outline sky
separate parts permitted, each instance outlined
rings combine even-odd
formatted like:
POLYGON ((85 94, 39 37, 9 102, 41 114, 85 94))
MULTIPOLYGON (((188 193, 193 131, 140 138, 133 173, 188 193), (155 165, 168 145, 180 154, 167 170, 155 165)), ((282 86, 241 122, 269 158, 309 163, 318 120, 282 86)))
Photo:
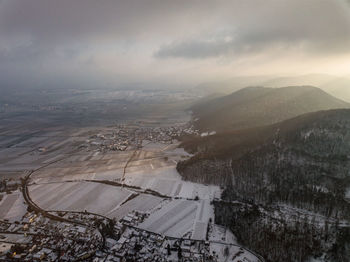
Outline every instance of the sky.
POLYGON ((350 75, 350 0, 234 0, 228 1, 214 0, 129 0, 125 1, 111 0, 0 0, 0 88, 11 88, 15 86, 55 87, 68 86, 109 87, 132 86, 155 86, 170 87, 195 85, 202 82, 219 80, 236 76, 265 75, 299 75, 313 73, 322 73, 336 75, 350 75))

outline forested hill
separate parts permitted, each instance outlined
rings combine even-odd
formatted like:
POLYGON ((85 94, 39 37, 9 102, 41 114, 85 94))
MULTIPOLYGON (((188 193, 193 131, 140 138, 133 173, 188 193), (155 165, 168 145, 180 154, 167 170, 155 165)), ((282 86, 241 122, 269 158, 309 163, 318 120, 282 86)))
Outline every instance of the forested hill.
MULTIPOLYGON (((350 185, 350 109, 322 111, 307 114, 269 126, 255 128, 214 135, 199 139, 185 142, 183 145, 188 151, 197 152, 192 158, 178 163, 177 169, 184 179, 198 182, 218 184, 235 187, 235 193, 244 198, 253 199, 258 202, 284 201, 289 202, 300 201, 294 198, 302 197, 301 191, 307 194, 320 190, 329 203, 328 209, 322 210, 324 214, 333 214, 333 207, 329 201, 334 201, 339 198, 338 205, 342 204, 347 189, 350 185)), ((344 209, 342 213, 350 216, 350 210, 344 209)))
POLYGON ((240 242, 264 256, 267 261, 279 262, 306 261, 312 256, 324 256, 328 259, 321 261, 346 262, 350 256, 350 229, 348 225, 350 218, 350 109, 340 109, 310 113, 269 126, 233 131, 184 142, 183 146, 196 154, 188 160, 178 163, 177 169, 184 179, 198 182, 219 184, 225 187, 221 201, 215 201, 215 218, 217 223, 230 227, 240 242), (347 226, 339 228, 339 221, 347 221, 347 226))
POLYGON ((306 113, 332 109, 349 108, 349 104, 330 95, 318 88, 310 86, 290 86, 279 88, 251 87, 244 88, 227 96, 220 97, 198 103, 191 108, 195 119, 197 119, 194 123, 197 128, 203 131, 220 131, 235 130, 271 124, 275 123, 306 113))

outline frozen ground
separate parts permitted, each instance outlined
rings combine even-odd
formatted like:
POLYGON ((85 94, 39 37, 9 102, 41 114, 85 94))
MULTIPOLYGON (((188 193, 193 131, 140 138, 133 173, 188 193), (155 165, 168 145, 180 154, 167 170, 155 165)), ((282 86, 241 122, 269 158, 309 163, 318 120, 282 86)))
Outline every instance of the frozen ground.
POLYGON ((12 243, 29 243, 31 238, 29 238, 25 236, 22 234, 10 234, 2 233, 1 235, 5 237, 2 241, 12 243))
MULTIPOLYGON (((12 145, 0 149, 1 154, 0 159, 0 175, 19 174, 26 174, 25 170, 39 169, 34 172, 30 179, 29 186, 29 195, 36 204, 47 211, 86 211, 102 215, 119 220, 133 211, 143 211, 151 214, 139 227, 143 229, 173 237, 182 237, 200 240, 206 240, 208 228, 212 225, 213 230, 209 236, 209 240, 218 242, 211 244, 212 251, 219 257, 219 261, 256 261, 252 254, 236 246, 229 245, 228 251, 222 243, 236 244, 236 240, 232 233, 224 228, 213 225, 214 217, 214 211, 211 202, 214 198, 220 198, 221 191, 219 187, 183 181, 176 170, 176 163, 190 156, 183 149, 177 148, 178 144, 155 143, 148 141, 142 141, 143 148, 129 150, 121 152, 108 151, 104 152, 84 150, 79 148, 79 141, 85 141, 86 137, 91 135, 88 130, 67 132, 54 130, 48 131, 38 137, 34 136, 21 135, 9 140, 7 144, 0 138, 1 145, 12 145), (113 181, 141 188, 141 190, 104 184, 103 181, 113 181), (156 193, 152 194, 141 191, 150 189, 168 197, 161 197, 156 193)), ((0 203, 0 219, 17 220, 24 215, 26 209, 21 193, 17 191, 12 194, 5 196, 0 203)))
POLYGON ((213 222, 214 218, 214 210, 212 205, 210 205, 210 200, 208 199, 203 199, 199 201, 198 206, 198 210, 196 215, 192 234, 191 238, 193 239, 200 240, 205 240, 209 221, 210 217, 213 222))
POLYGON ((125 184, 138 186, 144 189, 150 189, 165 195, 175 198, 152 214, 140 227, 147 230, 152 231, 174 237, 182 237, 184 236, 203 241, 206 237, 208 222, 210 218, 214 219, 214 214, 213 207, 210 203, 215 197, 219 197, 221 192, 219 187, 206 185, 183 181, 176 170, 176 162, 189 156, 188 154, 174 145, 167 145, 148 143, 135 157, 126 171, 125 184))
POLYGON ((248 251, 238 246, 227 245, 212 243, 210 245, 210 249, 212 254, 216 254, 218 258, 218 261, 227 262, 225 261, 236 262, 259 262, 258 258, 248 251))
POLYGON ((146 211, 150 211, 158 207, 164 200, 161 198, 151 195, 142 194, 127 202, 121 206, 114 209, 113 209, 106 214, 104 214, 110 218, 115 218, 118 220, 122 218, 134 210, 146 212, 146 211))
POLYGON ((20 191, 16 191, 10 194, 5 194, 3 198, 0 202, 0 219, 8 219, 9 221, 13 221, 20 220, 25 213, 26 211, 26 205, 24 204, 24 200, 22 195, 20 191))
POLYGON ((148 188, 166 195, 176 197, 189 198, 212 199, 220 196, 220 189, 216 186, 211 186, 183 181, 176 170, 176 166, 177 162, 188 157, 189 155, 181 149, 177 148, 177 144, 165 145, 157 143, 150 143, 139 151, 135 158, 131 162, 126 170, 125 183, 131 185, 135 185, 146 189, 148 188))
POLYGON ((125 189, 103 184, 90 182, 66 182, 64 183, 55 183, 35 185, 31 185, 29 188, 29 193, 33 201, 39 205, 42 208, 46 210, 57 210, 80 211, 86 210, 90 212, 105 215, 118 206, 129 197, 133 193, 125 189))
POLYGON ((193 226, 196 216, 196 212, 199 207, 198 203, 194 201, 182 200, 174 200, 169 203, 165 205, 159 210, 154 213, 144 222, 140 226, 140 228, 144 229, 169 236, 178 237, 183 237, 187 233, 193 231, 193 226))
POLYGON ((132 211, 136 210, 145 212, 153 209, 161 203, 163 199, 159 197, 147 194, 140 193, 135 197, 130 200, 127 199, 136 193, 125 188, 123 188, 100 183, 80 181, 82 182, 67 182, 40 184, 34 184, 29 187, 29 192, 32 200, 45 210, 86 211, 106 216, 110 218, 115 218, 118 220, 122 218, 132 211))
POLYGON ((144 148, 137 150, 134 155, 132 150, 124 152, 110 153, 90 152, 85 154, 81 153, 76 154, 36 172, 31 178, 32 184, 29 188, 30 194, 34 202, 44 209, 49 210, 56 210, 87 211, 119 219, 134 210, 153 212, 151 216, 142 224, 143 228, 170 236, 181 237, 185 235, 194 239, 205 240, 209 219, 214 217, 213 207, 210 203, 213 198, 221 196, 219 187, 199 184, 183 181, 176 170, 176 162, 189 156, 182 149, 178 149, 176 144, 168 144, 144 142, 144 148), (163 195, 170 196, 173 200, 164 202, 162 198, 147 194, 141 194, 121 205, 133 193, 129 190, 99 183, 87 182, 83 180, 101 180, 120 181, 127 162, 129 162, 125 171, 125 184, 155 191, 163 195))
POLYGON ((252 254, 248 251, 240 247, 237 242, 236 238, 229 229, 212 223, 211 231, 209 235, 209 240, 212 241, 210 247, 211 253, 217 255, 219 259, 218 261, 224 261, 243 262, 241 261, 250 262, 258 262, 259 260, 252 254), (221 243, 228 243, 224 244, 221 243))

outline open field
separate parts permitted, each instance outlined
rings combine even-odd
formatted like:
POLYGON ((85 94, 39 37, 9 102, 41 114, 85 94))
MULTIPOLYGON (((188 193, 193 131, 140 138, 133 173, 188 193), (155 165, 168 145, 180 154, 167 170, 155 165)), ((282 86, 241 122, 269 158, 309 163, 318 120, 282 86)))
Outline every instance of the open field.
POLYGON ((64 157, 77 149, 76 145, 84 141, 84 134, 86 130, 71 129, 63 130, 59 128, 54 129, 48 128, 44 128, 40 129, 40 125, 32 130, 28 131, 22 127, 17 129, 13 129, 9 128, 0 133, 0 172, 5 174, 0 178, 7 177, 5 173, 16 172, 20 173, 25 170, 29 170, 36 169, 46 164, 64 157), (8 133, 10 129, 11 133, 8 133))
MULTIPOLYGON (((57 231, 62 224, 81 222, 89 226, 96 216, 92 214, 65 214, 62 221, 61 213, 48 211, 59 211, 88 212, 101 215, 119 221, 126 216, 139 218, 131 222, 130 227, 135 230, 139 227, 152 232, 172 237, 184 237, 196 240, 205 240, 210 223, 214 216, 211 200, 220 196, 221 191, 219 187, 199 184, 183 181, 176 170, 176 163, 191 156, 178 147, 179 143, 176 139, 184 133, 194 131, 187 123, 191 116, 184 109, 188 106, 188 101, 171 103, 162 98, 160 103, 143 104, 135 98, 136 93, 127 94, 132 103, 121 101, 106 103, 90 103, 74 105, 53 107, 45 105, 43 109, 32 109, 28 112, 15 111, 8 114, 0 112, 0 179, 3 192, 14 192, 10 194, 4 193, 0 205, 0 220, 8 219, 14 225, 22 226, 21 220, 33 227, 32 217, 25 216, 28 205, 37 212, 34 216, 38 216, 36 221, 45 234, 51 230, 57 231), (51 227, 51 220, 55 220, 58 226, 51 227), (137 214, 133 211, 141 211, 149 214, 137 214), (22 195, 21 189, 26 198, 26 204, 22 195)), ((27 241, 26 233, 5 234, 5 241, 23 242, 27 241)), ((222 245, 213 248, 220 254, 224 251, 219 249, 222 245)), ((223 239, 224 232, 217 232, 218 238, 223 239)), ((81 236, 74 233, 68 236, 80 239, 81 236)), ((49 242, 42 241, 43 247, 49 242)), ((232 241, 226 237, 223 241, 232 241)))
POLYGON ((177 144, 164 144, 147 142, 142 149, 128 150, 124 152, 79 152, 35 172, 31 178, 30 194, 33 200, 42 208, 48 210, 54 210, 87 211, 107 216, 118 220, 134 210, 151 212, 151 216, 141 225, 142 228, 169 236, 180 237, 185 235, 200 240, 205 239, 209 219, 214 217, 213 209, 209 202, 220 195, 220 189, 215 186, 209 186, 183 181, 176 170, 176 162, 189 155, 183 151, 177 148, 177 144), (144 190, 150 189, 164 195, 179 199, 168 200, 164 203, 163 199, 154 195, 142 194, 121 205, 130 196, 132 192, 125 189, 99 183, 85 182, 83 180, 94 180, 99 181, 106 180, 120 182, 125 170, 125 178, 122 182, 127 185, 136 186, 144 190), (56 192, 53 197, 50 192, 56 192), (195 197, 201 200, 194 201, 195 197))
POLYGON ((146 212, 150 211, 160 205, 162 201, 164 201, 162 198, 151 195, 142 194, 132 199, 121 206, 119 208, 113 209, 106 214, 107 217, 111 218, 115 218, 118 220, 122 218, 132 211, 141 211, 146 212))
POLYGON ((215 252, 218 256, 218 261, 229 261, 238 262, 242 261, 257 262, 259 261, 259 259, 251 253, 246 250, 241 248, 238 246, 223 245, 221 244, 211 243, 210 248, 212 253, 214 250, 215 252), (225 255, 225 253, 227 254, 229 255, 225 255))
POLYGON ((145 222, 140 225, 140 228, 144 229, 169 236, 177 237, 181 237, 192 230, 198 206, 196 202, 192 201, 182 200, 174 200, 164 206, 159 210, 152 214, 145 222))
MULTIPOLYGON (((29 170, 35 170, 29 181, 29 195, 36 204, 45 210, 68 211, 88 211, 119 220, 131 212, 137 210, 151 213, 150 217, 142 224, 143 228, 170 236, 182 237, 184 235, 197 239, 204 239, 209 219, 213 217, 213 210, 210 201, 220 195, 220 189, 215 186, 209 186, 183 181, 176 170, 176 163, 190 155, 178 148, 178 143, 166 143, 143 140, 141 148, 131 148, 124 151, 111 151, 89 150, 82 146, 93 134, 105 132, 103 128, 96 129, 90 128, 63 129, 51 128, 40 130, 19 130, 12 133, 0 132, 0 152, 5 153, 0 156, 0 174, 21 176, 29 170), (150 189, 173 199, 166 200, 156 195, 146 194, 129 189, 100 183, 104 181, 113 181, 131 186, 136 186, 143 190, 150 189), (126 201, 134 194, 139 195, 126 201), (194 201, 195 197, 201 200, 194 201), (88 182, 92 180, 97 182, 88 182)), ((14 216, 20 194, 4 198, 0 205, 0 211, 8 216, 14 216)), ((108 133, 112 129, 107 127, 108 133)))
POLYGON ((14 193, 4 195, 3 199, 0 202, 0 219, 9 219, 7 220, 12 221, 19 220, 26 212, 26 205, 24 204, 24 200, 22 196, 21 192, 17 191, 13 192, 14 193))
POLYGON ((117 207, 133 193, 130 191, 112 186, 98 183, 88 182, 66 182, 64 183, 56 183, 33 185, 29 187, 29 192, 33 201, 39 205, 42 209, 49 210, 86 211, 103 215, 107 214, 113 209, 117 207))
POLYGON ((188 198, 194 198, 197 196, 202 199, 212 199, 220 196, 220 189, 215 186, 208 186, 200 184, 183 181, 176 170, 176 162, 189 156, 183 149, 177 148, 177 144, 166 145, 157 143, 148 143, 145 147, 138 151, 126 170, 125 181, 126 184, 138 186, 144 188, 148 188, 168 196, 188 198))
POLYGON ((51 165, 44 169, 37 171, 33 177, 34 181, 42 183, 49 182, 60 182, 70 180, 81 180, 85 179, 92 180, 94 179, 99 180, 120 180, 122 176, 124 167, 129 157, 131 156, 132 152, 115 153, 83 152, 81 153, 73 154, 63 160, 51 165))
POLYGON ((209 200, 199 200, 197 201, 181 199, 175 199, 163 205, 141 224, 140 228, 173 237, 178 237, 180 238, 186 236, 198 240, 205 240, 209 219, 214 217, 213 209, 209 200))

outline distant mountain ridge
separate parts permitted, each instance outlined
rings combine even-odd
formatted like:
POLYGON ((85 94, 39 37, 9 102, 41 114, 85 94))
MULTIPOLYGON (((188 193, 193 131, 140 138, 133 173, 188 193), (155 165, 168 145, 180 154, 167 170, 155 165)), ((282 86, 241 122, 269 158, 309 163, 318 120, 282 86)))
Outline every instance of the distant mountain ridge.
POLYGON ((303 85, 310 86, 315 86, 332 95, 339 99, 343 100, 350 103, 350 76, 345 76, 341 77, 325 74, 305 74, 307 75, 274 77, 270 76, 255 76, 235 77, 215 82, 210 82, 202 83, 195 87, 196 92, 207 95, 213 93, 220 93, 229 94, 243 88, 251 86, 258 86, 278 88, 284 86, 299 86, 303 85))
POLYGON ((349 108, 350 104, 336 98, 330 95, 318 88, 311 86, 290 86, 278 88, 254 87, 244 88, 226 96, 220 97, 194 105, 191 109, 194 115, 198 120, 194 123, 197 128, 203 131, 216 131, 235 130, 271 124, 281 121, 306 113, 332 109, 349 108))

